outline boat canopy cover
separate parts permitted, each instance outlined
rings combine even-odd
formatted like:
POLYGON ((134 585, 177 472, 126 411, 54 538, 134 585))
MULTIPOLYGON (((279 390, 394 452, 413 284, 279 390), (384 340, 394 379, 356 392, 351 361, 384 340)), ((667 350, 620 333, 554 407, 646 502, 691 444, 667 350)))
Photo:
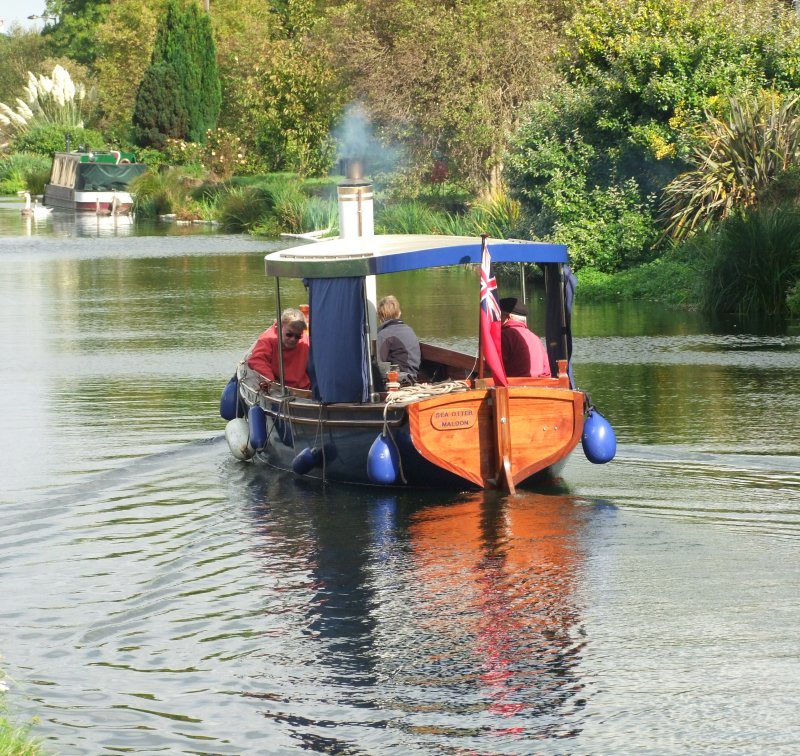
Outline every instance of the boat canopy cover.
POLYGON ((577 279, 568 265, 543 265, 545 276, 545 315, 546 343, 552 375, 558 375, 557 362, 562 359, 567 360, 570 383, 574 386, 571 361, 573 347, 571 327, 571 316, 577 279))
POLYGON ((146 170, 146 166, 140 163, 136 164, 80 163, 76 180, 75 189, 81 191, 102 191, 125 190, 133 179, 140 175, 146 170))
MULTIPOLYGON (((303 278, 329 278, 377 275, 417 269, 473 263, 480 264, 482 245, 480 237, 462 237, 439 235, 376 235, 349 239, 335 239, 297 246, 268 254, 265 259, 266 271, 269 276, 303 278)), ((567 246, 527 241, 488 239, 487 243, 493 263, 504 262, 567 263, 567 246)))
POLYGON ((369 400, 369 363, 367 345, 364 278, 309 279, 310 335, 310 349, 308 372, 311 379, 314 399, 324 403, 347 402, 365 402, 369 400))

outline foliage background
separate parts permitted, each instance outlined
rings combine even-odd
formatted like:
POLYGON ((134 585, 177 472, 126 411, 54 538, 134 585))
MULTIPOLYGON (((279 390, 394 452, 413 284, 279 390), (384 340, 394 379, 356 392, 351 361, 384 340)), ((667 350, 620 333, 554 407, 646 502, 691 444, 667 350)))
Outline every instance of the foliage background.
MULTIPOLYGON (((152 113, 172 123, 186 110, 184 141, 202 142, 215 126, 237 138, 237 175, 287 171, 306 177, 327 175, 354 144, 369 153, 368 166, 386 206, 400 224, 430 222, 423 210, 397 210, 394 200, 415 198, 439 212, 469 214, 483 202, 516 202, 512 233, 569 244, 574 265, 608 275, 668 259, 676 242, 668 235, 669 214, 698 211, 697 197, 679 187, 700 186, 732 195, 729 212, 713 218, 700 206, 700 226, 710 233, 737 213, 796 203, 796 184, 783 175, 798 171, 799 156, 793 144, 745 208, 722 171, 712 172, 701 150, 719 138, 737 103, 756 112, 758 102, 786 103, 800 90, 800 18, 789 0, 408 0, 217 0, 208 18, 196 0, 46 0, 46 15, 54 17, 41 35, 19 30, 0 36, 0 100, 8 102, 30 69, 39 74, 60 62, 96 96, 86 110, 87 126, 101 132, 109 145, 125 146, 133 142, 136 93, 149 75, 152 113), (194 125, 186 98, 199 94, 188 73, 203 64, 183 68, 184 103, 157 88, 167 74, 147 69, 166 60, 158 29, 171 6, 210 25, 220 88, 218 114, 194 125), (368 126, 368 133, 352 129, 356 112, 368 126), (665 197, 674 200, 665 215, 665 197)), ((766 152, 751 148, 743 155, 742 174, 749 181, 766 152)), ((164 139, 153 161, 175 165, 164 139)), ((445 214, 430 223, 444 229, 460 222, 445 214)), ((754 123, 769 144, 772 126, 754 123)), ((192 53, 187 42, 173 49, 173 56, 192 53)))

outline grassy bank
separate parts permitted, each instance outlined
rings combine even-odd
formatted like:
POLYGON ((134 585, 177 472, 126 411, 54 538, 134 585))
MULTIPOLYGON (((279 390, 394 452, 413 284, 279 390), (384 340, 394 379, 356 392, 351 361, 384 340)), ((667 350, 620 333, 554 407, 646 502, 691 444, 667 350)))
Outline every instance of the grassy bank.
POLYGON ((741 319, 761 318, 776 321, 800 317, 800 209, 791 203, 778 206, 756 208, 733 215, 710 231, 697 234, 685 242, 666 251, 661 258, 650 263, 610 275, 586 267, 578 273, 582 300, 610 302, 626 300, 644 300, 701 310, 710 316, 731 315, 741 319))
POLYGON ((646 301, 662 303, 669 306, 700 309, 702 299, 702 272, 699 265, 671 258, 662 258, 638 267, 612 274, 604 273, 591 268, 584 268, 577 273, 581 301, 594 302, 646 301))
POLYGON ((0 755, 5 756, 42 756, 43 752, 39 743, 30 736, 30 725, 24 726, 15 725, 9 718, 6 707, 5 694, 8 688, 0 672, 0 755))
POLYGON ((30 737, 27 727, 17 727, 10 722, 4 717, 0 715, 0 753, 4 756, 42 756, 43 752, 39 744, 30 737))

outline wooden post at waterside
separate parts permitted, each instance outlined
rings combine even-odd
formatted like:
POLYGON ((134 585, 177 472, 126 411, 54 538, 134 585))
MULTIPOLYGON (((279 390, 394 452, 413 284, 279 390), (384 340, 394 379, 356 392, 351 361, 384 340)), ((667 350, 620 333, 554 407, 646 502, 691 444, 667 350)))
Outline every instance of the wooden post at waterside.
POLYGON ((504 386, 495 386, 493 393, 493 412, 495 435, 496 463, 496 478, 498 488, 503 487, 511 494, 515 494, 515 487, 511 467, 511 459, 512 453, 509 402, 509 388, 504 386))

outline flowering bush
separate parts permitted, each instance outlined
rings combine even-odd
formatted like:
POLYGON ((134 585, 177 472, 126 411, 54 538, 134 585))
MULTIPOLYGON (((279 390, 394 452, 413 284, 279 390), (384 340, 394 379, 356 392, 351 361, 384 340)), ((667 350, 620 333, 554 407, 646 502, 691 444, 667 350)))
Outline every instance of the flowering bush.
POLYGON ((205 168, 220 180, 227 180, 237 172, 246 162, 243 145, 239 137, 222 128, 212 129, 206 132, 206 142, 203 148, 202 161, 205 168))
POLYGON ((86 95, 85 86, 74 83, 69 73, 61 65, 56 65, 50 77, 43 75, 37 76, 29 71, 22 98, 16 98, 16 109, 0 102, 0 148, 5 148, 11 138, 23 134, 36 127, 56 125, 73 128, 82 128, 81 105, 86 95))
POLYGON ((165 141, 161 151, 167 164, 176 166, 197 165, 203 163, 203 149, 202 145, 192 142, 188 142, 181 139, 170 138, 165 141))

